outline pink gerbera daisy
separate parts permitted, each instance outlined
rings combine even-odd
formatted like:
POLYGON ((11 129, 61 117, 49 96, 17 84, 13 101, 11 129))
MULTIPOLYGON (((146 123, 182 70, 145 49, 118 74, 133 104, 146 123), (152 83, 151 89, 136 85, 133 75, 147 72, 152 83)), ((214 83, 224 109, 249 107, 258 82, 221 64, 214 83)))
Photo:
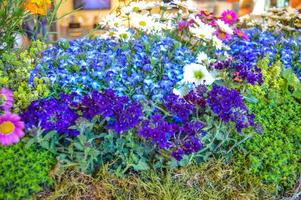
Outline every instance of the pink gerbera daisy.
POLYGON ((4 111, 8 112, 12 106, 13 104, 13 95, 12 91, 9 90, 5 88, 2 88, 0 91, 0 106, 4 111))
POLYGON ((18 115, 10 113, 6 113, 0 116, 0 144, 4 145, 5 146, 13 144, 19 142, 20 138, 24 136, 25 133, 23 132, 24 126, 24 122, 22 122, 20 117, 18 115))
POLYGON ((237 28, 234 28, 234 34, 241 38, 245 40, 248 40, 249 38, 245 33, 241 31, 237 28))
POLYGON ((230 35, 225 32, 224 32, 220 30, 218 30, 217 32, 216 30, 216 35, 219 39, 223 41, 228 41, 226 40, 230 39, 230 35))
POLYGON ((223 21, 227 24, 230 24, 231 25, 236 22, 238 18, 236 13, 234 11, 230 10, 226 10, 222 13, 221 17, 222 21, 223 21))

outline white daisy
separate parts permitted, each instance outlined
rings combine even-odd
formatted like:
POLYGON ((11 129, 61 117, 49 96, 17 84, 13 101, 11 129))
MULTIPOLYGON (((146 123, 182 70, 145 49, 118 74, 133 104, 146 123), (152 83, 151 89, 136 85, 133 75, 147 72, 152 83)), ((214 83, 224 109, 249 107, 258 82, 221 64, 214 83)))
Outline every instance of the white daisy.
POLYGON ((121 8, 121 13, 124 15, 130 15, 128 14, 132 13, 132 7, 130 6, 125 6, 121 8))
POLYGON ((233 34, 233 31, 231 27, 227 24, 222 21, 223 20, 218 19, 216 22, 219 28, 224 32, 231 35, 233 34))
POLYGON ((112 30, 108 30, 110 31, 107 31, 103 34, 100 35, 101 38, 106 39, 110 39, 114 37, 116 37, 116 31, 112 30))
POLYGON ((116 28, 122 26, 124 23, 124 21, 120 18, 115 15, 111 14, 106 16, 105 16, 101 22, 100 23, 101 26, 108 26, 110 28, 116 28))
POLYGON ((204 23, 199 20, 195 21, 197 22, 197 26, 193 26, 189 27, 190 32, 196 37, 198 38, 205 39, 209 40, 212 39, 213 35, 215 31, 215 28, 209 25, 204 23))
POLYGON ((131 2, 129 6, 130 6, 133 12, 138 12, 147 8, 148 8, 148 6, 146 2, 140 1, 138 2, 131 2))
POLYGON ((221 41, 218 37, 217 39, 217 36, 213 36, 212 39, 213 44, 217 50, 221 50, 222 49, 224 45, 222 41, 222 39, 221 41))
POLYGON ((145 15, 134 13, 130 15, 130 23, 133 27, 144 31, 149 32, 151 31, 154 25, 154 21, 152 17, 145 15))
POLYGON ((196 85, 204 84, 209 85, 210 85, 216 80, 206 68, 204 65, 202 65, 193 63, 191 64, 185 65, 183 71, 184 69, 184 75, 183 73, 184 78, 183 80, 184 82, 193 83, 196 85))
POLYGON ((129 32, 128 28, 124 27, 119 27, 116 31, 116 32, 115 36, 120 39, 124 41, 128 41, 131 37, 133 35, 129 32))

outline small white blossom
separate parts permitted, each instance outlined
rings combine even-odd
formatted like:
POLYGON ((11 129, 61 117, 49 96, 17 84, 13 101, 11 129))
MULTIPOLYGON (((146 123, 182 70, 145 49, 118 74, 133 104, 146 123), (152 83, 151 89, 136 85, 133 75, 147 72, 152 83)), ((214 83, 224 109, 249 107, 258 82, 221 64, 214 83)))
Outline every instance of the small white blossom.
POLYGON ((228 24, 224 23, 225 22, 219 19, 216 21, 216 22, 219 28, 224 32, 231 35, 233 34, 233 30, 232 29, 228 24))
POLYGON ((215 79, 212 75, 206 68, 204 65, 196 64, 197 63, 193 63, 184 66, 184 75, 183 73, 184 78, 183 81, 189 83, 193 83, 196 85, 204 84, 209 85, 211 85, 215 80, 215 79))

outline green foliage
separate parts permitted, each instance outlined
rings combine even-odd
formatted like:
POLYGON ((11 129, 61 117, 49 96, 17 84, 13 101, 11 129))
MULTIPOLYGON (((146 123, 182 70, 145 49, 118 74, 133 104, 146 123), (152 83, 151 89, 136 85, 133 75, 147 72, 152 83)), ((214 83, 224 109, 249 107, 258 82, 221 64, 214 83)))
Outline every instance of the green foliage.
POLYGON ((32 193, 41 191, 44 186, 49 186, 52 182, 48 174, 51 168, 55 161, 53 156, 46 151, 35 147, 36 146, 25 147, 24 143, 20 143, 14 146, 4 147, 0 147, 0 199, 10 200, 25 199, 31 199, 32 193))
POLYGON ((21 24, 22 26, 22 21, 26 14, 24 10, 24 4, 25 0, 1 0, 0 3, 0 28, 1 26, 0 33, 0 52, 1 54, 4 50, 8 50, 12 48, 14 44, 15 40, 15 34, 17 33, 21 33, 22 31, 21 24))
POLYGON ((161 199, 168 200, 181 200, 185 199, 194 200, 204 199, 208 200, 229 199, 274 199, 273 194, 273 185, 263 185, 259 179, 253 176, 247 176, 240 174, 235 167, 220 160, 213 160, 202 165, 193 165, 177 170, 159 171, 150 170, 137 174, 130 174, 125 177, 119 177, 108 172, 108 166, 103 166, 94 177, 88 176, 76 171, 68 170, 61 174, 56 176, 56 182, 53 191, 49 193, 41 193, 42 199, 56 199, 77 200, 85 198, 88 199, 101 199, 105 200, 114 199, 120 200, 125 199, 146 200, 144 199, 155 200, 161 199))
POLYGON ((205 162, 216 156, 229 156, 233 149, 248 138, 246 135, 242 140, 231 137, 230 134, 236 134, 233 127, 232 132, 221 120, 217 124, 215 119, 207 115, 206 120, 207 125, 206 130, 208 133, 201 138, 204 145, 203 149, 198 153, 184 157, 180 162, 171 157, 169 150, 159 149, 149 141, 145 141, 138 136, 135 129, 119 134, 111 130, 104 129, 104 125, 106 119, 102 119, 98 116, 91 121, 81 118, 77 120, 77 124, 72 128, 76 129, 80 132, 79 136, 73 138, 58 134, 56 131, 51 131, 46 134, 41 130, 32 130, 35 132, 34 136, 28 141, 28 145, 35 143, 56 155, 59 162, 61 171, 71 167, 76 170, 89 174, 93 174, 98 168, 104 165, 109 165, 109 170, 120 177, 131 172, 145 171, 151 169, 169 170, 188 165, 194 162, 199 163, 205 162))
POLYGON ((279 190, 290 188, 294 185, 301 171, 300 157, 301 153, 301 106, 299 96, 299 91, 301 86, 295 75, 289 70, 281 69, 281 65, 279 61, 268 68, 268 60, 265 59, 258 63, 262 69, 265 82, 262 86, 254 86, 250 87, 251 94, 256 97, 257 102, 248 104, 249 109, 255 114, 257 120, 262 126, 264 130, 264 135, 255 134, 253 138, 241 146, 241 150, 244 154, 237 154, 236 164, 243 169, 246 169, 242 166, 248 166, 249 170, 244 171, 244 173, 251 173, 260 176, 265 183, 273 183, 277 185, 279 190))
POLYGON ((44 97, 48 96, 49 92, 48 85, 48 79, 42 80, 37 78, 33 81, 35 81, 35 87, 31 87, 28 83, 30 72, 33 68, 38 59, 39 53, 46 47, 40 42, 36 40, 28 50, 20 52, 19 51, 13 52, 5 52, 1 55, 0 64, 0 88, 5 87, 11 89, 14 93, 14 98, 15 102, 13 111, 18 112, 22 109, 26 108, 33 100, 44 97))
MULTIPOLYGON (((150 154, 153 150, 150 145, 145 144, 134 135, 134 133, 129 132, 121 134, 117 134, 113 131, 105 132, 106 130, 102 126, 104 122, 97 118, 90 122, 82 118, 78 123, 77 127, 72 128, 77 128, 80 132, 79 136, 72 138, 68 138, 64 135, 59 135, 54 131, 43 134, 41 130, 38 130, 36 135, 28 141, 28 145, 35 143, 55 154, 60 164, 60 169, 63 170, 71 167, 91 175, 100 165, 110 164, 110 170, 116 174, 122 176, 125 172, 132 171, 141 171, 149 169, 150 167, 149 163, 156 158, 151 158, 150 154)), ((154 167, 162 166, 162 162, 154 165, 154 167)))

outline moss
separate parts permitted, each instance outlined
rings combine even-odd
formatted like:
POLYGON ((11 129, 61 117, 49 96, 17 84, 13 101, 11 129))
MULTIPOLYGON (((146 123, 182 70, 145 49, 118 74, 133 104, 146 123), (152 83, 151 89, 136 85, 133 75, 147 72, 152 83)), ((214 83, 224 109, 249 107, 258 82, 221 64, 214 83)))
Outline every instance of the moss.
POLYGON ((54 157, 43 150, 35 147, 36 146, 27 147, 22 143, 13 146, 5 147, 0 147, 0 199, 10 200, 27 199, 31 199, 32 193, 38 192, 43 189, 44 186, 49 186, 52 182, 48 174, 51 168, 55 161, 54 157))
POLYGON ((98 174, 94 177, 88 176, 79 172, 69 170, 62 174, 56 176, 56 183, 53 192, 45 192, 40 194, 40 199, 64 199, 68 200, 87 199, 115 199, 120 200, 125 199, 146 200, 144 199, 155 200, 161 199, 168 200, 178 200, 189 199, 193 200, 206 199, 210 200, 217 199, 273 199, 273 185, 265 185, 261 183, 261 180, 253 176, 249 176, 241 175, 237 169, 232 165, 227 164, 220 160, 213 160, 200 166, 194 165, 173 171, 162 171, 160 172, 152 170, 139 174, 131 174, 126 177, 118 177, 113 174, 108 173, 108 168, 104 167, 99 170, 98 174))

